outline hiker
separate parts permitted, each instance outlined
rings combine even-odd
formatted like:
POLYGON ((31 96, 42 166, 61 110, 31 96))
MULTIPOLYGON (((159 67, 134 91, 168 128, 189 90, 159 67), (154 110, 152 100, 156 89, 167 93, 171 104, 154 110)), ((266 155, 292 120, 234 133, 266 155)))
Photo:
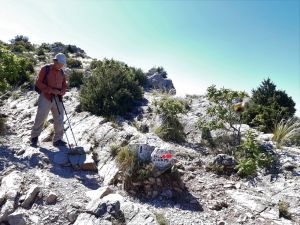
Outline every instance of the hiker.
POLYGON ((64 125, 64 117, 62 101, 62 97, 65 93, 67 89, 66 78, 62 69, 66 64, 66 56, 62 53, 58 53, 54 58, 52 64, 46 65, 42 67, 39 73, 38 78, 36 82, 36 91, 40 94, 38 100, 38 107, 36 116, 34 124, 32 129, 31 136, 31 146, 37 147, 38 139, 39 136, 42 131, 44 123, 48 116, 50 109, 53 115, 54 123, 54 130, 53 145, 57 147, 66 145, 66 141, 63 141, 64 125))

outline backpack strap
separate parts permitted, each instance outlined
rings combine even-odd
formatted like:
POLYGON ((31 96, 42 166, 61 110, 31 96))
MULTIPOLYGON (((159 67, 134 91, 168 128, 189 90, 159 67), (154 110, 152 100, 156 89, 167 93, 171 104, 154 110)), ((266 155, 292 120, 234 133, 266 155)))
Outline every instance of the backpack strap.
POLYGON ((43 82, 45 84, 48 86, 48 75, 50 71, 50 65, 46 65, 45 68, 45 76, 43 82))

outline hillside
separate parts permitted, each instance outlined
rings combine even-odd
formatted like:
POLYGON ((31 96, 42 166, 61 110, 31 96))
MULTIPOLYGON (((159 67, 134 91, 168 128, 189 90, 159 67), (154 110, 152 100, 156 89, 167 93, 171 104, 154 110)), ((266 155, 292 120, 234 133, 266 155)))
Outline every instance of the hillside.
MULTIPOLYGON (((36 224, 43 225, 123 224, 134 225, 147 224, 152 225, 159 224, 182 225, 221 224, 300 224, 300 147, 295 144, 284 144, 280 146, 272 140, 273 134, 262 132, 245 124, 241 124, 241 136, 244 141, 249 131, 255 134, 257 143, 263 148, 262 153, 272 155, 272 162, 265 168, 258 167, 256 173, 249 176, 242 176, 237 171, 237 164, 241 164, 228 149, 233 149, 226 140, 229 135, 226 129, 211 130, 211 137, 214 142, 214 146, 205 142, 204 131, 198 128, 197 122, 201 116, 211 119, 206 110, 212 105, 207 96, 187 96, 183 98, 177 98, 172 94, 176 92, 172 82, 163 71, 155 70, 146 74, 147 82, 144 87, 143 98, 136 102, 135 108, 123 116, 115 115, 111 117, 96 115, 80 109, 80 87, 70 88, 63 99, 77 143, 82 148, 75 148, 72 134, 67 121, 65 121, 66 133, 75 150, 71 151, 67 148, 57 148, 52 146, 53 124, 52 116, 48 116, 37 148, 30 147, 29 142, 30 134, 37 109, 38 94, 32 90, 32 85, 17 86, 4 92, 1 96, 1 118, 5 118, 6 127, 1 135, 0 160, 0 225, 11 225, 36 224), (164 117, 157 110, 160 101, 166 98, 177 99, 185 104, 185 112, 178 115, 178 119, 183 129, 184 141, 167 141, 156 129, 164 124, 164 117), (164 169, 157 167, 160 163, 153 160, 153 156, 160 157, 159 149, 170 150, 173 159, 164 164, 164 169), (122 154, 130 158, 130 152, 136 152, 137 161, 136 165, 120 160, 122 154)), ((74 71, 81 72, 83 77, 90 77, 94 72, 92 64, 96 62, 86 55, 82 49, 73 46, 69 53, 69 61, 78 62, 70 65, 65 71, 68 77, 74 71)), ((54 54, 65 50, 63 45, 53 45, 41 56, 36 53, 41 46, 36 46, 18 55, 36 59, 34 71, 29 77, 34 78, 41 65, 50 62, 54 54)))

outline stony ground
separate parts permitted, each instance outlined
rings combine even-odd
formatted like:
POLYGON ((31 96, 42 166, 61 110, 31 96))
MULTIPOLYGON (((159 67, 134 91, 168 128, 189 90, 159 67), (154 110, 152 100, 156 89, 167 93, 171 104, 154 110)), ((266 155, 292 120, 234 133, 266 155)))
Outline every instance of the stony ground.
MULTIPOLYGON (((121 120, 114 122, 110 122, 100 117, 93 116, 85 112, 77 113, 75 109, 78 103, 76 90, 68 92, 64 102, 69 113, 74 133, 79 145, 90 151, 95 155, 97 171, 92 169, 84 170, 75 166, 71 163, 67 148, 58 149, 52 146, 49 137, 52 127, 50 115, 48 124, 40 138, 40 148, 31 148, 28 143, 30 132, 35 116, 37 95, 33 92, 19 93, 5 100, 0 112, 7 114, 8 133, 1 138, 0 157, 0 179, 1 183, 0 196, 0 224, 20 225, 25 224, 51 224, 55 225, 78 224, 130 224, 134 225, 147 224, 158 224, 155 213, 163 214, 170 225, 227 224, 300 224, 300 148, 284 147, 280 149, 272 148, 279 158, 276 171, 271 174, 261 170, 256 178, 248 179, 242 179, 234 175, 228 176, 222 176, 206 171, 206 166, 216 157, 197 145, 199 136, 194 125, 198 115, 202 113, 201 108, 208 104, 203 98, 191 98, 192 110, 183 120, 188 134, 188 142, 184 145, 177 145, 164 142, 151 132, 152 127, 159 122, 159 118, 150 115, 149 105, 156 95, 145 93, 149 103, 142 105, 140 111, 144 112, 142 116, 133 115, 134 120, 121 120), (160 196, 155 199, 138 199, 128 196, 122 189, 121 185, 114 186, 112 181, 118 172, 114 159, 109 152, 110 144, 133 143, 140 143, 146 141, 150 145, 157 146, 169 146, 176 150, 178 162, 181 166, 182 179, 188 190, 179 198, 164 198, 160 196), (291 220, 279 216, 278 201, 285 201, 289 204, 288 210, 291 215, 291 220), (146 123, 150 128, 150 133, 141 133, 135 123, 146 123), (107 209, 103 215, 100 206, 104 201, 107 209)), ((272 144, 267 137, 261 135, 262 142, 272 144)), ((71 140, 70 128, 67 133, 71 140)))

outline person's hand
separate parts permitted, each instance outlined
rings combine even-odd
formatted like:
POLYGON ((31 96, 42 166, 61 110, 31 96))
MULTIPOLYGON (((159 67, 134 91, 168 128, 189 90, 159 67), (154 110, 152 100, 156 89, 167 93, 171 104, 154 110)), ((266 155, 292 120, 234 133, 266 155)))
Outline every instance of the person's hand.
POLYGON ((59 94, 60 95, 62 96, 65 95, 66 91, 62 90, 61 90, 59 94))
POLYGON ((55 95, 60 95, 60 92, 62 92, 56 89, 52 89, 51 93, 55 95))

